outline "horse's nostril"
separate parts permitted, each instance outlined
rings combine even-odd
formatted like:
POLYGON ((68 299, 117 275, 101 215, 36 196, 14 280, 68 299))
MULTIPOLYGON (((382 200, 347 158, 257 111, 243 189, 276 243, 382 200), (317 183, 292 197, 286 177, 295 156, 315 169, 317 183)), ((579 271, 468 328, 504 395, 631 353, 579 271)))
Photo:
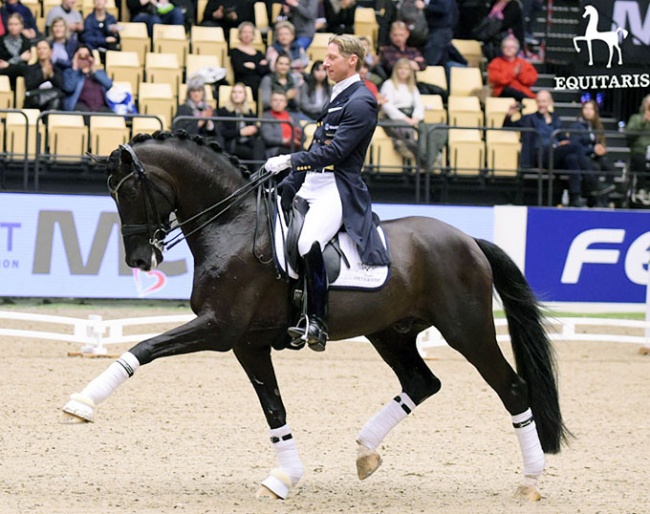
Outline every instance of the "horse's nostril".
POLYGON ((149 263, 142 259, 137 259, 135 262, 135 267, 144 271, 148 271, 149 267, 149 263))

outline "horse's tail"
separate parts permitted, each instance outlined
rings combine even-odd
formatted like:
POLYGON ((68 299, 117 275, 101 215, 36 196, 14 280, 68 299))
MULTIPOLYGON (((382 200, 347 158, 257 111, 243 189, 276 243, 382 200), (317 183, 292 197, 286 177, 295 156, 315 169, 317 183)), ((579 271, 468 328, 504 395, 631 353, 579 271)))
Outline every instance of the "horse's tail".
POLYGON ((492 268, 495 289, 499 293, 506 315, 518 374, 526 381, 530 407, 533 413, 542 447, 545 453, 557 453, 570 434, 563 422, 559 402, 556 375, 556 367, 553 350, 543 324, 543 319, 538 300, 521 271, 508 255, 496 245, 488 241, 477 239, 477 243, 487 258, 492 268))

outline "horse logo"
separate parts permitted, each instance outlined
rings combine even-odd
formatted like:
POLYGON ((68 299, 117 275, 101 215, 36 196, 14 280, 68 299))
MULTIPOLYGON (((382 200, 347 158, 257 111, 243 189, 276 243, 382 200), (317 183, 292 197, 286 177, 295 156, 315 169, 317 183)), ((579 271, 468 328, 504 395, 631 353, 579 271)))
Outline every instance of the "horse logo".
POLYGON ((577 36, 573 38, 573 43, 575 48, 578 53, 581 51, 577 41, 586 41, 589 53, 589 66, 593 65, 592 41, 599 40, 604 42, 608 45, 609 51, 609 60, 607 66, 608 70, 610 68, 614 54, 614 49, 616 49, 618 56, 618 65, 623 65, 622 52, 620 46, 620 39, 619 34, 622 34, 622 40, 628 36, 628 31, 620 27, 615 30, 600 32, 598 28, 599 14, 593 5, 586 5, 583 18, 589 17, 589 21, 584 36, 577 36))

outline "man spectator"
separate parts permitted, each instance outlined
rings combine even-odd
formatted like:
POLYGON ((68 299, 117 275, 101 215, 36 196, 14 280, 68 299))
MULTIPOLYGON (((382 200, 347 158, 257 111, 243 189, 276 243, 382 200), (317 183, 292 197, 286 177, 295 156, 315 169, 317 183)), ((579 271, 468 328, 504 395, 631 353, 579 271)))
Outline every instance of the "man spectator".
POLYGON ((411 32, 403 21, 396 21, 391 24, 391 29, 389 35, 390 43, 380 48, 380 64, 389 77, 392 73, 393 68, 398 59, 403 58, 409 59, 411 66, 414 71, 422 70, 426 69, 427 64, 421 52, 416 48, 407 46, 406 43, 411 32))
POLYGON ((36 24, 32 11, 18 0, 5 0, 4 5, 0 9, 0 15, 2 19, 2 24, 3 28, 7 26, 8 19, 11 14, 16 13, 20 14, 23 20, 24 27, 22 33, 25 37, 33 41, 40 36, 36 24))
POLYGON ((63 18, 66 22, 70 37, 76 39, 83 30, 83 18, 81 12, 74 9, 77 2, 77 0, 62 0, 61 5, 52 8, 46 15, 46 27, 48 32, 54 20, 59 17, 63 18))
POLYGON ((451 42, 453 38, 454 30, 459 17, 458 7, 455 0, 430 0, 426 3, 422 0, 416 0, 416 6, 424 10, 425 15, 429 29, 429 36, 424 48, 423 54, 427 64, 432 66, 439 65, 443 65, 448 69, 452 66, 463 66, 467 64, 454 47, 451 42))
POLYGON ((127 0, 127 4, 131 17, 131 22, 137 22, 146 23, 149 37, 153 37, 153 26, 160 23, 170 25, 184 25, 184 16, 183 11, 168 0, 127 0))

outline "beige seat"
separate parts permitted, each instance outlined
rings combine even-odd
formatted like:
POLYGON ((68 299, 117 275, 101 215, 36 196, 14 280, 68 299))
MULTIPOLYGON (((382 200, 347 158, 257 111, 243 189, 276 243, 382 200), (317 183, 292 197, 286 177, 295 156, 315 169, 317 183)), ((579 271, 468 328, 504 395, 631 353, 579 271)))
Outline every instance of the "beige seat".
MULTIPOLYGON (((497 128, 502 127, 505 116, 509 109, 516 101, 512 98, 487 97, 485 105, 485 110, 486 126, 492 128, 497 128)), ((518 114, 512 118, 515 119, 519 117, 518 114)))
POLYGON ((479 68, 483 66, 485 62, 485 58, 482 49, 482 43, 476 40, 469 40, 453 39, 452 43, 459 52, 468 62, 468 66, 473 67, 477 67, 479 68))
MULTIPOLYGON (((206 85, 204 86, 205 96, 205 102, 215 109, 217 108, 217 102, 214 97, 212 87, 206 85)), ((179 86, 178 103, 180 104, 184 103, 187 97, 187 84, 182 84, 179 86)))
POLYGON ((90 138, 91 154, 99 156, 108 155, 120 145, 125 144, 129 141, 129 129, 127 128, 125 120, 123 116, 90 116, 90 138))
MULTIPOLYGON (((525 115, 532 114, 537 112, 537 104, 535 98, 526 98, 522 100, 523 107, 522 114, 525 115)), ((549 111, 553 113, 553 106, 550 106, 549 111)))
POLYGON ((373 47, 376 47, 378 35, 378 25, 374 8, 368 7, 357 7, 354 12, 354 34, 358 37, 368 37, 371 42, 373 47))
POLYGON ((445 109, 440 95, 419 95, 424 106, 424 122, 432 124, 447 124, 447 112, 445 109))
MULTIPOLYGON (((226 85, 220 85, 218 93, 218 102, 220 107, 223 107, 229 99, 232 90, 232 86, 226 85)), ((248 103, 250 108, 252 112, 256 112, 256 106, 252 90, 250 86, 246 86, 246 94, 248 103)))
POLYGON ((11 88, 9 78, 8 76, 2 75, 0 78, 0 109, 12 109, 14 106, 14 92, 11 88))
POLYGON ((514 131, 504 130, 488 130, 486 134, 487 168, 497 177, 516 177, 521 149, 520 137, 518 133, 514 131))
POLYGON ((424 70, 416 72, 416 78, 418 82, 422 82, 428 84, 438 86, 446 91, 448 89, 448 85, 444 66, 428 66, 424 70))
POLYGON ((308 53, 310 61, 320 60, 324 60, 329 42, 330 38, 336 34, 332 33, 324 33, 315 33, 314 38, 311 44, 307 50, 307 55, 308 53))
MULTIPOLYGON (((84 19, 93 12, 94 8, 94 0, 82 0, 82 2, 77 2, 76 9, 80 7, 83 15, 84 19)), ((111 14, 117 19, 119 20, 119 12, 114 0, 106 0, 106 4, 105 7, 107 12, 111 14)))
MULTIPOLYGON (((263 40, 261 31, 257 28, 255 31, 253 40, 251 44, 252 46, 264 54, 266 53, 266 46, 263 40)), ((239 42, 238 35, 238 28, 231 28, 228 36, 230 48, 234 48, 238 46, 239 42)), ((269 38, 272 38, 272 34, 269 29, 269 38)))
POLYGON ((258 30, 263 33, 267 32, 269 27, 269 23, 267 7, 265 2, 258 1, 254 3, 254 11, 255 25, 258 30))
POLYGON ((106 51, 106 74, 114 81, 128 81, 131 85, 131 90, 137 94, 139 84, 143 79, 143 67, 137 53, 130 51, 106 51))
POLYGON ((186 77, 188 78, 192 76, 199 70, 203 68, 216 68, 220 67, 220 61, 216 55, 202 55, 188 54, 187 58, 186 67, 186 77))
POLYGON ((38 118, 41 113, 38 109, 23 109, 22 113, 12 112, 6 114, 5 126, 6 138, 5 150, 9 159, 23 161, 26 149, 30 160, 35 159, 36 153, 36 123, 38 118))
POLYGON ((175 25, 155 24, 153 28, 153 51, 157 53, 176 53, 179 63, 185 67, 186 56, 189 52, 189 43, 186 35, 184 26, 180 25, 175 25))
POLYGON ((382 174, 395 173, 403 173, 406 160, 395 150, 392 139, 385 131, 383 127, 378 126, 374 133, 370 149, 372 166, 375 171, 382 174))
POLYGON ((158 116, 163 122, 163 126, 165 130, 169 129, 171 121, 175 113, 177 106, 176 100, 170 85, 165 83, 156 84, 146 83, 140 83, 138 99, 139 113, 158 116))
POLYGON ((217 57, 220 63, 226 63, 228 54, 228 46, 224 34, 223 28, 219 27, 211 27, 193 26, 191 29, 191 53, 197 55, 212 55, 217 57))
POLYGON ((483 81, 481 72, 479 68, 474 68, 452 67, 450 74, 450 95, 459 96, 469 96, 474 92, 483 88, 483 81))
POLYGON ((307 150, 311 144, 313 140, 314 133, 317 128, 317 124, 314 122, 301 122, 301 127, 303 131, 303 149, 307 150))
POLYGON ((205 9, 207 6, 208 0, 199 0, 197 1, 197 5, 196 12, 197 22, 199 25, 204 21, 203 16, 204 18, 205 9))
POLYGON ((448 101, 449 124, 454 126, 473 127, 483 126, 483 113, 481 109, 480 103, 478 98, 474 96, 466 97, 449 96, 448 101))
POLYGON ((16 77, 16 85, 14 101, 15 108, 22 109, 24 104, 26 90, 25 81, 23 76, 16 77))
POLYGON ((84 158, 88 148, 88 129, 84 122, 83 115, 78 115, 50 114, 47 120, 46 137, 46 147, 51 162, 64 162, 77 163, 84 158))
POLYGON ((182 81, 182 71, 178 61, 177 55, 173 53, 162 54, 158 53, 147 53, 145 60, 145 72, 146 82, 153 83, 167 83, 171 85, 174 98, 178 95, 179 86, 182 81))
POLYGON ((478 130, 472 130, 450 129, 448 143, 450 168, 458 175, 463 175, 478 176, 481 170, 484 166, 484 144, 481 138, 481 132, 478 130))
POLYGON ((133 138, 136 134, 145 133, 150 134, 159 130, 163 130, 164 126, 162 121, 158 118, 139 116, 135 116, 132 120, 131 134, 133 138))
POLYGON ((126 23, 122 22, 118 25, 121 27, 120 36, 120 41, 122 52, 136 52, 140 62, 145 62, 145 55, 151 51, 151 41, 148 35, 146 23, 126 23))

